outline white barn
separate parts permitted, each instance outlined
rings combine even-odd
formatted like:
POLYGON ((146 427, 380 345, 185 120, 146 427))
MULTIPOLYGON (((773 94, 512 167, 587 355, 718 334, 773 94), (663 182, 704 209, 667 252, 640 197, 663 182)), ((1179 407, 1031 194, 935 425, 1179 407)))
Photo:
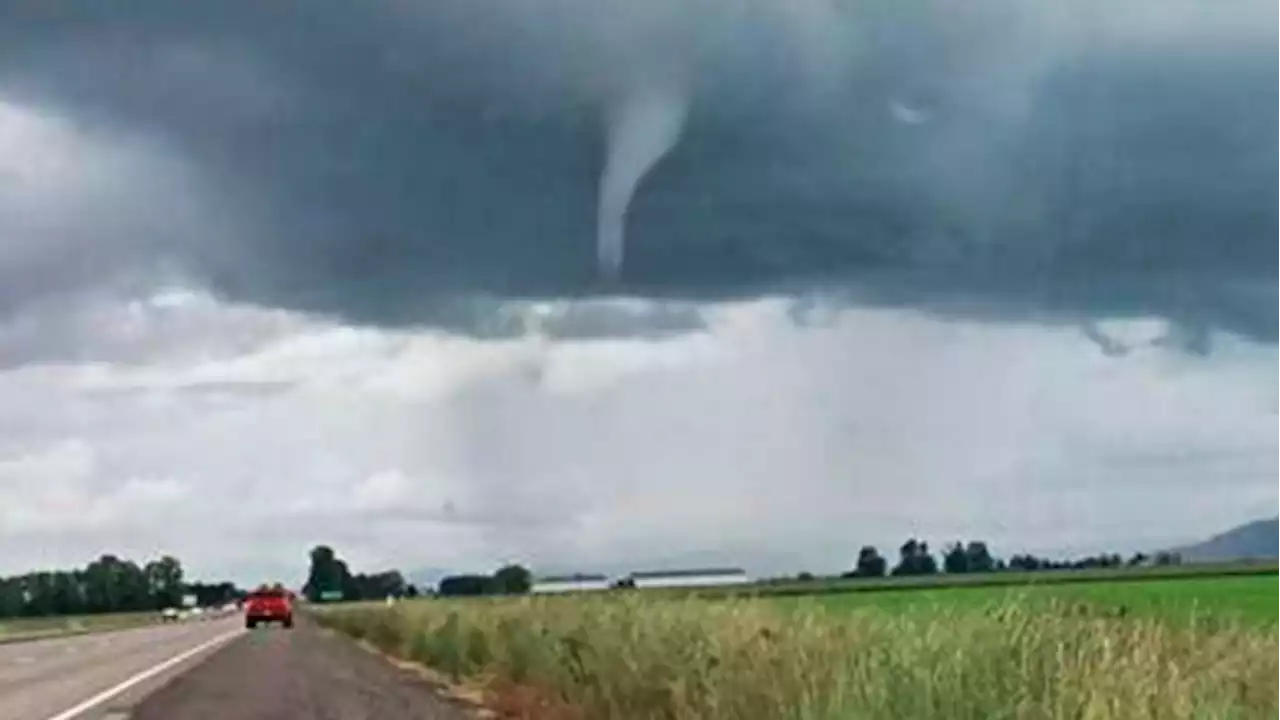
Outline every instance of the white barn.
POLYGON ((741 568, 702 568, 678 570, 633 572, 626 577, 638 588, 691 587, 707 587, 750 583, 750 577, 741 568))
POLYGON ((537 594, 576 592, 606 590, 610 588, 611 583, 607 576, 600 574, 572 574, 574 575, 552 576, 536 579, 532 585, 531 592, 537 594))

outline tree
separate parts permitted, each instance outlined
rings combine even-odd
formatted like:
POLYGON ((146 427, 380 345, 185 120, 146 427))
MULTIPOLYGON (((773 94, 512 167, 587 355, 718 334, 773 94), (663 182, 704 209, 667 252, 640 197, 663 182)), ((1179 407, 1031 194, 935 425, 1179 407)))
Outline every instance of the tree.
POLYGON ((52 573, 41 573, 49 578, 48 589, 50 595, 49 603, 52 615, 69 615, 83 612, 84 605, 79 586, 72 572, 54 572, 52 573))
POLYGON ((964 547, 960 542, 955 542, 947 547, 944 551, 943 560, 943 568, 946 573, 951 574, 961 574, 969 572, 968 556, 966 555, 964 547))
POLYGON ((883 577, 887 570, 887 561, 880 555, 875 547, 868 545, 861 548, 858 555, 854 572, 855 577, 883 577))
POLYGON ((350 577, 348 599, 377 599, 389 596, 399 597, 406 594, 406 581, 397 569, 370 574, 359 573, 350 577))
POLYGON ((12 577, 8 578, 0 578, 0 617, 17 617, 23 614, 25 604, 24 592, 21 578, 12 577))
POLYGON ((1009 569, 1020 571, 1033 571, 1047 568, 1049 562, 1028 554, 1018 554, 1011 557, 1008 564, 1009 569))
POLYGON ((57 611, 53 598, 53 580, 52 573, 46 572, 40 572, 29 575, 26 589, 28 596, 24 613, 29 616, 40 617, 54 615, 57 611))
POLYGON ((144 584, 141 570, 132 563, 127 563, 114 555, 104 554, 85 568, 84 575, 86 603, 88 612, 112 612, 133 609, 143 609, 130 607, 139 590, 133 585, 144 584))
POLYGON ((938 570, 936 559, 929 551, 927 542, 918 540, 910 537, 900 548, 900 560, 898 565, 893 569, 892 574, 896 576, 935 574, 938 570))
POLYGON ((361 593, 362 588, 357 580, 352 574, 347 563, 344 560, 338 559, 334 562, 335 569, 334 574, 338 579, 338 586, 341 591, 343 600, 348 601, 358 601, 364 599, 361 593))
POLYGON ((532 587, 532 573, 526 568, 517 564, 505 565, 494 573, 493 578, 496 592, 503 594, 524 594, 529 592, 532 587))
MULTIPOLYGON (((0 617, 38 616, 153 610, 167 605, 175 596, 179 599, 188 587, 182 580, 181 563, 171 555, 141 564, 106 553, 82 569, 36 571, 13 577, 0 577, 0 617)), ((220 583, 233 594, 238 591, 232 583, 220 583)), ((213 604, 203 599, 200 604, 213 604)))
POLYGON ((466 596, 528 593, 532 587, 532 574, 530 570, 518 564, 512 564, 501 567, 491 575, 468 574, 449 576, 442 579, 439 584, 438 594, 442 596, 466 596))
POLYGON ((242 591, 231 582, 220 582, 216 583, 193 583, 186 585, 186 591, 195 596, 198 604, 204 606, 225 605, 240 599, 243 595, 242 591))
POLYGON ((973 573, 984 573, 993 572, 996 568, 996 562, 990 552, 986 543, 982 541, 970 541, 965 549, 965 553, 967 565, 967 571, 973 573))
POLYGON ((324 593, 337 591, 346 596, 351 588, 346 566, 337 556, 333 549, 326 545, 317 545, 309 552, 310 564, 307 580, 303 588, 303 593, 310 602, 318 602, 324 593))
POLYGON ((997 567, 995 559, 991 555, 985 542, 981 541, 971 541, 966 545, 962 545, 959 541, 949 545, 944 554, 943 565, 945 572, 950 574, 969 573, 980 573, 993 572, 997 567))
POLYGON ((307 580, 302 589, 304 595, 312 602, 318 602, 326 592, 340 592, 343 600, 354 601, 384 598, 388 596, 400 597, 406 595, 409 585, 399 570, 392 569, 371 573, 352 573, 349 566, 329 545, 318 545, 309 552, 310 566, 307 580))
POLYGON ((149 591, 154 600, 152 609, 159 609, 167 607, 175 607, 181 604, 184 591, 182 566, 179 560, 173 556, 165 555, 156 561, 148 562, 144 567, 144 573, 149 591))
POLYGON ((443 577, 439 583, 439 595, 444 597, 477 596, 491 594, 493 587, 493 581, 491 576, 485 575, 468 574, 443 577))

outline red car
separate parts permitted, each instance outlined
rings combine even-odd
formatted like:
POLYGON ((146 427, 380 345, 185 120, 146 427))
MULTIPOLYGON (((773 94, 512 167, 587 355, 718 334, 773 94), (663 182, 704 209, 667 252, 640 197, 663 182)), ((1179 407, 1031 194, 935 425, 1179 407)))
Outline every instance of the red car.
POLYGON ((253 629, 260 623, 278 622, 286 629, 293 627, 293 612, 292 593, 282 588, 261 588, 246 597, 244 607, 246 628, 253 629))

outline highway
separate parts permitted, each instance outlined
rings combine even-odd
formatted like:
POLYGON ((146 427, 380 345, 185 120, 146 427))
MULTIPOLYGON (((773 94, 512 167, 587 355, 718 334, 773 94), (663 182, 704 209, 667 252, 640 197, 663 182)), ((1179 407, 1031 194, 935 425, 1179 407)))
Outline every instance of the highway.
POLYGON ((459 720, 467 715, 444 702, 426 685, 341 637, 333 636, 303 622, 290 632, 273 626, 245 632, 241 616, 0 645, 0 720, 284 720, 459 720))

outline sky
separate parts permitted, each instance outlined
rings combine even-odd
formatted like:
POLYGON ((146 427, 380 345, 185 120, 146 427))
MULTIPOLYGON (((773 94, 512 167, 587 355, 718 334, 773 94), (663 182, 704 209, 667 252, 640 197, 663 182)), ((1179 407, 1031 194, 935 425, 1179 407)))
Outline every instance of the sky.
POLYGON ((0 510, 0 572, 82 564, 105 551, 138 558, 174 553, 196 577, 299 581, 311 545, 329 542, 356 568, 483 570, 514 560, 544 572, 726 563, 768 573, 845 570, 866 542, 891 553, 911 533, 933 543, 985 538, 999 554, 1151 550, 1183 543, 1277 511, 1277 266, 1275 4, 1243 2, 1229 15, 1184 2, 1046 10, 995 0, 961 6, 939 0, 905 12, 883 2, 441 2, 379 0, 353 13, 332 2, 309 3, 305 33, 291 3, 165 3, 0 10, 0 510), (611 268, 604 245, 624 248, 611 268))

